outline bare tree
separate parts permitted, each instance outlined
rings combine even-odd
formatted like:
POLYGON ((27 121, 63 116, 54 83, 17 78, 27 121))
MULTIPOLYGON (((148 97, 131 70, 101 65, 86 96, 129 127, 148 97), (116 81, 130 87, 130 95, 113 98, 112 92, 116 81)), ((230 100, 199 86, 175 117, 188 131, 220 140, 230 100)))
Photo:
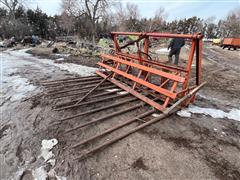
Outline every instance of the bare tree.
POLYGON ((138 21, 140 20, 140 16, 138 8, 139 7, 135 4, 131 3, 127 3, 125 8, 121 2, 120 2, 115 5, 115 23, 118 31, 134 31, 138 25, 138 21))
POLYGON ((80 4, 83 9, 83 11, 86 16, 90 22, 92 27, 91 32, 92 36, 92 40, 95 45, 96 30, 96 26, 99 20, 104 16, 107 11, 107 7, 109 6, 110 2, 109 0, 80 0, 80 4))
POLYGON ((22 2, 19 2, 19 0, 0 0, 0 4, 1 4, 8 10, 9 14, 10 21, 11 20, 15 20, 15 12, 17 8, 22 2))
POLYGON ((97 27, 97 24, 105 14, 107 11, 107 7, 109 6, 110 2, 110 0, 62 0, 62 8, 66 13, 71 14, 78 14, 78 16, 84 16, 89 22, 91 26, 91 28, 89 29, 91 33, 93 43, 95 44, 95 40, 97 27))
POLYGON ((218 37, 218 33, 219 33, 218 27, 214 22, 216 19, 216 17, 212 16, 203 21, 203 28, 202 32, 203 32, 206 38, 214 38, 218 37))
POLYGON ((77 15, 79 12, 78 2, 75 0, 62 0, 61 4, 61 8, 63 12, 68 14, 69 15, 77 15))
POLYGON ((228 37, 235 37, 239 36, 240 30, 240 9, 239 7, 231 11, 230 12, 227 17, 225 21, 224 22, 224 35, 228 37))
POLYGON ((73 29, 74 25, 74 18, 71 14, 70 16, 65 10, 60 16, 60 27, 67 32, 67 37, 72 29, 73 29))
POLYGON ((114 4, 115 12, 113 13, 113 17, 112 21, 114 22, 114 26, 115 26, 117 31, 126 31, 127 28, 126 27, 127 13, 125 7, 122 6, 124 5, 120 2, 118 2, 114 4))
POLYGON ((127 19, 139 19, 140 17, 139 10, 137 4, 131 3, 127 3, 126 7, 126 11, 127 19))
POLYGON ((165 22, 166 14, 164 8, 160 7, 155 13, 154 18, 149 20, 149 24, 148 29, 150 31, 158 31, 162 30, 162 27, 165 22))

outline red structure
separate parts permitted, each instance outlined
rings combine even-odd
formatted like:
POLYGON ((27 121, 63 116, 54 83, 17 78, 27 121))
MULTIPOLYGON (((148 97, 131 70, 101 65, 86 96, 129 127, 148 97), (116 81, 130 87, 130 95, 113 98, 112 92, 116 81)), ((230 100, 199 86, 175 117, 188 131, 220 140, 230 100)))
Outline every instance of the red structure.
MULTIPOLYGON (((96 72, 96 73, 102 77, 110 81, 122 89, 130 93, 158 110, 164 112, 174 103, 195 88, 201 84, 201 75, 202 71, 201 67, 202 61, 202 40, 203 36, 199 34, 188 35, 182 34, 151 33, 150 33, 119 32, 111 32, 115 51, 112 55, 106 54, 101 54, 102 61, 97 64, 104 69, 96 72), (150 38, 182 38, 187 39, 191 42, 190 45, 191 46, 189 56, 185 67, 165 64, 151 58, 149 52, 150 38), (196 58, 196 68, 195 81, 194 85, 190 86, 189 81, 195 54, 196 58), (136 40, 129 42, 121 47, 119 41, 119 36, 136 36, 136 40), (132 54, 128 51, 124 51, 125 48, 136 43, 138 51, 132 54), (144 42, 142 47, 139 42, 144 42)), ((193 101, 195 97, 191 97, 183 103, 186 105, 193 101)))
POLYGON ((90 142, 96 144, 89 149, 81 150, 80 155, 73 158, 76 160, 81 160, 105 148, 146 127, 158 122, 176 112, 193 101, 195 95, 204 85, 201 75, 202 53, 202 35, 196 34, 190 35, 152 33, 139 33, 113 32, 112 36, 115 46, 115 50, 110 54, 101 54, 102 61, 97 63, 101 68, 96 72, 99 76, 80 77, 56 80, 41 83, 48 91, 46 95, 52 99, 62 99, 71 97, 69 101, 64 101, 54 106, 54 111, 63 111, 81 107, 88 106, 87 109, 67 117, 64 117, 56 122, 55 126, 60 126, 62 123, 74 121, 70 129, 66 130, 62 133, 67 134, 85 127, 94 126, 98 123, 102 123, 114 117, 125 114, 125 118, 112 126, 71 146, 65 147, 70 149, 84 148, 84 145, 90 142), (155 39, 159 40, 162 38, 186 38, 190 44, 189 55, 187 61, 183 63, 185 67, 165 64, 153 59, 149 54, 149 50, 151 39, 155 39), (122 44, 119 43, 119 36, 136 36, 135 40, 122 44), (131 45, 136 45, 138 52, 132 52, 125 48, 131 45), (87 116, 95 113, 95 116, 79 124, 78 122, 84 121, 83 116, 87 116), (103 91, 111 88, 116 88, 116 86, 120 88, 115 92, 109 92, 103 91), (143 113, 131 115, 126 113, 133 111, 137 112, 141 109, 143 113), (196 68, 193 72, 192 66, 195 56, 196 58, 196 68), (109 137, 115 130, 117 135, 109 139, 109 137), (100 138, 108 138, 104 141, 96 141, 100 138), (121 89, 130 93, 120 93, 121 89), (158 117, 153 116, 155 112, 159 113, 158 117), (194 71, 194 77, 192 76, 194 71))

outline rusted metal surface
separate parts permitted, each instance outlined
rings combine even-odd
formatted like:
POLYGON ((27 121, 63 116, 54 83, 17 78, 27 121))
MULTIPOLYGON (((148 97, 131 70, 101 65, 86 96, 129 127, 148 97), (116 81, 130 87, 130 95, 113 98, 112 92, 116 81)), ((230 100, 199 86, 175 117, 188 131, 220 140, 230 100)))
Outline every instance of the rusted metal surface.
POLYGON ((75 127, 65 131, 65 133, 68 133, 81 128, 95 123, 102 121, 115 116, 128 112, 133 110, 144 106, 144 104, 142 103, 139 104, 134 106, 121 110, 114 112, 110 114, 108 114, 104 116, 93 120, 89 122, 84 123, 80 125, 76 126, 75 127))
POLYGON ((141 118, 143 118, 154 113, 157 110, 152 109, 154 110, 150 110, 134 118, 124 122, 107 130, 102 132, 102 133, 96 135, 89 138, 78 143, 71 147, 72 148, 76 148, 93 140, 98 138, 102 136, 110 133, 125 126, 130 124, 136 121, 141 118))
MULTIPOLYGON (((52 99, 60 99, 68 97, 76 96, 87 93, 90 91, 88 90, 85 90, 81 91, 72 93, 59 96, 56 97, 54 96, 49 97, 52 99)), ((98 89, 97 91, 100 91, 113 88, 117 86, 111 85, 107 85, 109 86, 104 86, 98 89)))
POLYGON ((123 35, 140 36, 154 37, 171 38, 178 38, 195 39, 202 39, 203 37, 202 35, 198 34, 192 34, 194 35, 188 34, 179 34, 163 33, 149 33, 133 32, 113 32, 110 34, 115 35, 123 35))
MULTIPOLYGON (((174 113, 180 109, 179 105, 181 105, 181 103, 190 98, 198 91, 203 87, 205 83, 204 83, 197 87, 188 94, 183 97, 176 102, 172 107, 166 110, 161 114, 157 117, 150 120, 141 124, 134 128, 114 138, 99 145, 91 149, 79 156, 74 159, 76 160, 81 160, 94 153, 120 140, 140 130, 157 122, 165 118, 174 113)), ((73 147, 77 147, 86 142, 80 142, 80 143, 73 146, 73 147)), ((89 141, 92 139, 98 138, 96 137, 91 137, 89 141)), ((111 131, 111 128, 110 130, 107 131, 111 131)), ((138 116, 137 118, 139 118, 138 116)), ((140 118, 142 118, 141 116, 140 118)))
POLYGON ((65 82, 71 80, 87 79, 89 79, 97 77, 96 75, 93 76, 81 77, 67 78, 54 80, 48 81, 50 80, 46 81, 42 81, 39 83, 43 85, 46 84, 52 83, 55 82, 53 83, 58 82, 65 82))
MULTIPOLYGON (((69 88, 65 90, 59 89, 61 90, 56 90, 53 92, 47 92, 47 96, 53 96, 57 95, 71 92, 76 91, 87 89, 95 87, 96 85, 95 84, 93 85, 86 86, 75 88, 70 89, 72 88, 69 89, 69 88)), ((109 82, 106 82, 105 85, 110 85, 109 82)))
POLYGON ((97 63, 100 67, 95 76, 91 76, 82 78, 71 78, 59 80, 47 81, 41 83, 48 91, 47 97, 57 100, 57 104, 53 110, 60 111, 82 110, 81 111, 57 120, 55 125, 59 125, 75 123, 62 133, 68 134, 77 130, 86 128, 89 126, 94 126, 98 123, 106 123, 115 117, 125 115, 126 120, 115 125, 83 140, 69 147, 75 150, 90 142, 92 143, 99 138, 104 138, 116 131, 122 131, 122 132, 98 145, 88 149, 75 158, 76 160, 83 159, 92 154, 130 135, 167 117, 183 107, 194 101, 196 93, 206 84, 202 82, 202 35, 198 34, 189 35, 161 33, 155 33, 113 32, 112 37, 116 51, 110 55, 106 54, 101 54, 102 61, 97 63), (189 40, 190 44, 190 49, 188 58, 185 67, 166 64, 153 59, 149 54, 150 38, 184 38, 189 40), (127 35, 136 36, 136 40, 120 46, 118 39, 118 35, 127 35), (134 43, 138 51, 134 53, 123 50, 134 43), (195 79, 191 76, 194 57, 196 57, 196 70, 195 79), (151 115, 156 112, 161 113, 155 118, 151 115), (95 118, 85 119, 93 114, 95 118), (108 92, 106 91, 112 88, 116 90, 108 92), (66 97, 71 100, 65 101, 66 97), (120 94, 120 90, 125 92, 120 94), (139 42, 143 42, 141 46, 139 42), (129 128, 126 130, 122 129, 129 128))
POLYGON ((55 108, 56 111, 58 111, 74 108, 79 107, 85 105, 93 104, 94 103, 101 102, 113 99, 114 98, 118 98, 123 97, 129 95, 127 94, 119 94, 115 95, 109 96, 105 98, 100 98, 96 100, 89 101, 78 104, 70 105, 71 106, 66 106, 58 108, 55 108))
POLYGON ((128 99, 120 102, 109 105, 102 107, 94 109, 84 112, 77 114, 76 115, 65 118, 64 118, 58 121, 63 122, 71 119, 75 119, 74 118, 90 114, 105 110, 109 109, 110 108, 116 107, 124 104, 129 103, 133 101, 135 101, 138 99, 134 97, 129 99, 128 99))
MULTIPOLYGON (((117 86, 126 91, 130 93, 134 96, 151 105, 157 109, 163 111, 164 109, 164 107, 154 101, 142 94, 141 94, 134 90, 130 87, 121 83, 120 82, 116 80, 111 78, 111 79, 108 80, 110 81, 117 86)), ((104 78, 105 77, 107 76, 102 73, 98 71, 96 73, 104 78)))
POLYGON ((59 86, 60 85, 64 85, 66 84, 80 82, 97 80, 101 79, 100 77, 96 76, 88 78, 82 78, 70 80, 64 80, 60 81, 60 80, 55 82, 43 83, 41 83, 41 85, 49 87, 59 86))
MULTIPOLYGON (((196 86, 201 83, 201 70, 202 48, 202 35, 197 34, 189 35, 177 34, 155 33, 143 33, 113 32, 112 35, 114 41, 116 54, 114 55, 101 54, 102 61, 97 64, 104 69, 114 73, 113 77, 108 79, 114 84, 135 96, 157 109, 163 112, 170 103, 176 101, 180 98, 184 96, 189 90, 189 80, 192 68, 193 59, 195 54, 197 63, 196 70, 196 86), (191 43, 191 46, 188 60, 185 67, 174 66, 161 63, 154 61, 151 57, 149 61, 149 39, 154 37, 169 38, 181 38, 190 39, 191 43), (137 45, 138 51, 134 54, 127 52, 122 51, 123 47, 125 48, 131 44, 130 42, 124 46, 120 47, 118 40, 118 35, 127 35, 136 36, 137 40, 133 41, 137 45), (162 103, 156 102, 150 99, 141 93, 143 88, 148 89, 161 95, 165 97, 165 99, 162 103), (119 76, 134 82, 132 87, 125 85, 124 81, 119 80, 119 76), (150 77, 155 76, 159 79, 160 84, 156 84, 150 77), (139 45, 139 41, 144 41, 144 46, 142 49, 139 45), (140 55, 142 51, 144 55, 140 55), (129 73, 130 69, 132 71, 129 73)), ((108 75, 107 71, 97 71, 97 74, 104 78, 108 75)))
POLYGON ((100 82, 100 78, 99 80, 95 80, 91 81, 83 82, 78 83, 77 81, 77 83, 65 84, 62 83, 54 86, 46 87, 48 91, 48 93, 52 93, 56 91, 66 89, 66 88, 69 89, 67 88, 78 86, 78 87, 81 86, 87 85, 91 85, 95 83, 99 83, 100 82))
POLYGON ((85 99, 95 90, 105 82, 106 82, 108 78, 112 75, 112 73, 110 74, 100 82, 93 88, 88 92, 86 92, 88 93, 81 98, 81 99, 76 102, 76 105, 79 104, 85 99))
MULTIPOLYGON (((111 95, 122 91, 123 90, 119 89, 111 92, 104 92, 95 94, 90 97, 92 98, 99 98, 99 97, 111 95)), ((80 99, 76 99, 62 103, 59 103, 55 106, 58 107, 62 107, 72 105, 73 105, 80 99)))

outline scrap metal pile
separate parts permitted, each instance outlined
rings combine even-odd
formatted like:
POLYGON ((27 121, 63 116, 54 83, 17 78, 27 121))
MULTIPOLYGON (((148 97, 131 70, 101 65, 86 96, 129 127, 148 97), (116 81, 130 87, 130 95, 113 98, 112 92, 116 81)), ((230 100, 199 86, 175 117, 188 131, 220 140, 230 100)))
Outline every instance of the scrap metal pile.
POLYGON ((112 37, 115 47, 111 54, 100 54, 102 61, 97 63, 100 67, 95 76, 64 79, 52 81, 42 82, 42 84, 47 90, 47 96, 61 101, 53 108, 57 111, 64 111, 79 108, 88 107, 88 110, 59 120, 56 125, 60 126, 64 123, 74 120, 82 121, 81 117, 106 111, 106 110, 113 109, 113 111, 79 124, 74 123, 72 128, 65 130, 64 134, 72 132, 88 126, 94 125, 97 123, 103 123, 112 118, 136 110, 144 110, 136 116, 124 116, 129 118, 123 122, 116 124, 110 128, 98 134, 96 134, 69 147, 74 149, 79 148, 88 143, 96 143, 97 139, 102 138, 111 133, 118 130, 122 130, 116 137, 99 144, 74 158, 77 159, 82 159, 118 141, 133 133, 159 121, 177 111, 183 107, 194 101, 196 92, 204 85, 201 81, 202 43, 202 35, 198 34, 189 35, 175 34, 149 33, 139 33, 113 32, 112 37), (180 38, 189 39, 191 47, 188 60, 185 67, 165 64, 152 59, 149 55, 150 38, 180 38), (136 36, 136 40, 127 43, 126 45, 120 46, 118 38, 126 35, 136 36), (189 82, 194 58, 194 54, 196 57, 196 72, 193 84, 189 82), (134 53, 127 52, 126 47, 136 44, 138 51, 134 53), (125 130, 122 128, 129 126, 135 122, 135 127, 125 130), (160 113, 157 117, 151 116, 156 112, 160 113), (60 102, 65 98, 69 98, 69 101, 60 102), (105 91, 113 88, 113 91, 105 91), (114 110, 118 106, 120 110, 114 110))

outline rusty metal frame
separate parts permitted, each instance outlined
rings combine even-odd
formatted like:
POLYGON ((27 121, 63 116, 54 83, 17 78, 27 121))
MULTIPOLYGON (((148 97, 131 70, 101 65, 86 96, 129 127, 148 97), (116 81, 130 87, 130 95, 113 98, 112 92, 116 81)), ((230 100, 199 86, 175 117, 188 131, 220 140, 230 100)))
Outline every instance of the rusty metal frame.
POLYGON ((202 35, 195 34, 193 35, 167 34, 159 33, 137 33, 113 32, 112 35, 114 42, 116 54, 112 55, 101 54, 102 61, 97 64, 102 68, 95 73, 100 76, 91 76, 83 78, 71 78, 40 83, 48 90, 48 95, 53 96, 51 99, 57 98, 58 100, 67 97, 72 97, 70 101, 55 105, 54 110, 59 111, 77 108, 83 106, 88 106, 87 110, 70 116, 59 119, 54 125, 60 125, 65 122, 69 123, 73 122, 75 124, 61 133, 70 135, 74 131, 108 121, 113 117, 129 113, 134 110, 137 114, 129 114, 129 119, 123 122, 118 123, 113 126, 74 145, 65 147, 75 149, 85 144, 93 141, 99 138, 107 138, 113 132, 130 125, 135 127, 129 127, 121 133, 116 136, 97 144, 86 151, 81 151, 81 155, 74 158, 76 160, 81 160, 98 151, 136 132, 165 118, 179 110, 183 106, 193 101, 196 93, 206 84, 202 82, 201 72, 202 54, 202 35), (190 39, 191 43, 190 51, 186 67, 181 67, 165 64, 152 59, 148 56, 150 40, 153 37, 170 38, 177 37, 190 39), (138 36, 138 39, 123 46, 119 45, 117 35, 133 35, 138 36), (138 46, 138 50, 137 54, 129 54, 121 50, 131 44, 138 43, 144 39, 143 47, 138 46), (196 53, 196 76, 194 85, 189 83, 193 60, 196 53), (113 92, 102 92, 103 90, 117 86, 121 89, 113 92), (97 113, 103 111, 107 113, 101 113, 95 118, 90 119, 86 118, 93 113, 97 113), (153 118, 152 114, 158 110, 162 112, 158 117, 153 118), (129 93, 118 93, 122 89, 129 93), (120 106, 125 104, 129 104, 124 109, 120 106), (102 103, 108 101, 108 105, 102 103), (111 87, 107 81, 112 83, 111 87), (140 53, 142 48, 144 53, 140 53), (79 121, 84 123, 77 124, 79 121), (118 109, 116 112, 116 106, 118 109))
POLYGON ((112 38, 114 42, 116 54, 112 55, 101 54, 102 61, 97 64, 103 69, 107 69, 109 71, 99 71, 95 72, 99 75, 104 78, 108 77, 108 72, 112 72, 113 76, 107 80, 111 82, 122 89, 128 92, 157 109, 163 112, 169 105, 170 102, 174 102, 181 98, 193 88, 197 86, 201 83, 201 79, 202 47, 202 40, 203 36, 199 34, 188 35, 180 34, 156 33, 145 33, 123 32, 112 32, 112 38), (154 37, 163 38, 185 38, 191 40, 191 47, 186 67, 182 67, 164 64, 148 58, 149 46, 149 39, 154 37), (153 100, 145 96, 142 92, 144 88, 148 90, 157 94, 163 95, 165 98, 162 103, 153 100), (130 42, 122 47, 119 45, 118 38, 119 35, 129 35, 138 37, 136 41, 130 42), (195 53, 196 55, 196 81, 195 86, 190 88, 189 84, 189 80, 192 68, 192 65, 194 58, 195 53), (138 51, 137 54, 131 54, 122 51, 122 49, 137 42, 138 51), (153 75, 157 77, 162 80, 161 84, 156 84, 150 80, 153 75), (125 85, 127 84, 118 78, 121 77, 133 81, 133 86, 125 85), (141 50, 138 43, 143 40, 144 41, 143 50, 143 56, 140 54, 141 50), (133 69, 139 73, 137 75, 130 72, 133 69), (165 85, 170 83, 170 86, 166 88, 165 85))
MULTIPOLYGON (((195 95, 206 83, 201 83, 200 85, 196 87, 187 94, 185 95, 176 102, 169 108, 162 113, 157 117, 155 118, 151 118, 150 120, 146 121, 143 120, 141 124, 136 126, 136 127, 126 131, 118 135, 118 136, 104 142, 86 151, 83 151, 80 156, 75 157, 74 160, 82 160, 89 156, 90 155, 113 144, 126 137, 144 128, 158 122, 159 121, 167 117, 176 112, 180 109, 180 105, 185 101, 189 99, 195 95)), ((150 115, 154 113, 155 110, 150 110, 133 118, 104 131, 97 135, 95 135, 84 140, 76 144, 71 146, 70 148, 77 148, 82 145, 85 144, 110 133, 121 128, 134 122, 140 120, 140 121, 145 117, 150 115)), ((71 129, 70 132, 72 131, 71 129)))
MULTIPOLYGON (((182 98, 179 99, 168 108, 163 111, 157 118, 153 118, 152 115, 156 110, 156 109, 149 107, 147 103, 139 101, 138 98, 131 96, 126 99, 124 97, 128 96, 128 94, 117 94, 111 97, 107 96, 106 98, 94 99, 92 100, 93 97, 98 97, 105 93, 97 94, 90 94, 87 101, 82 102, 78 104, 75 103, 71 106, 60 108, 54 110, 63 110, 81 106, 86 105, 94 105, 94 108, 74 115, 69 117, 65 117, 50 125, 58 126, 65 122, 69 122, 69 120, 74 120, 74 126, 69 128, 62 132, 65 135, 70 133, 81 129, 88 126, 95 125, 98 123, 105 123, 103 122, 109 120, 113 117, 128 113, 131 111, 145 112, 134 117, 129 116, 128 120, 116 124, 112 127, 92 136, 91 136, 84 140, 71 146, 65 146, 68 148, 75 149, 85 144, 93 141, 99 138, 103 138, 105 139, 107 135, 111 135, 112 132, 119 130, 122 128, 128 128, 125 126, 132 126, 118 134, 116 137, 113 137, 104 141, 98 145, 94 145, 93 147, 86 151, 81 151, 81 155, 74 158, 74 160, 81 160, 98 151, 105 148, 110 145, 115 143, 120 140, 130 135, 135 132, 140 130, 167 117, 181 108, 181 104, 190 99, 202 88, 205 83, 203 83, 196 87, 191 87, 191 90, 185 94, 182 98), (109 113, 105 113, 103 116, 97 116, 89 121, 86 121, 87 120, 79 117, 92 114, 101 111, 109 110, 110 109, 115 110, 109 113), (97 107, 94 104, 102 102, 108 100, 113 102, 106 106, 102 106, 99 103, 97 107), (117 110, 111 109, 125 104, 127 103, 132 103, 125 108, 117 110), (80 124, 75 124, 79 121, 85 121, 80 124), (117 99, 117 102, 113 101, 117 99), (131 124, 137 122, 137 124, 131 124)), ((146 93, 144 97, 148 97, 151 95, 146 93)), ((88 94, 88 93, 81 97, 80 100, 88 94)), ((158 97, 155 97, 151 100, 156 100, 158 97)), ((74 101, 79 101, 79 99, 74 101)), ((114 78, 108 79, 110 80, 114 78)))

